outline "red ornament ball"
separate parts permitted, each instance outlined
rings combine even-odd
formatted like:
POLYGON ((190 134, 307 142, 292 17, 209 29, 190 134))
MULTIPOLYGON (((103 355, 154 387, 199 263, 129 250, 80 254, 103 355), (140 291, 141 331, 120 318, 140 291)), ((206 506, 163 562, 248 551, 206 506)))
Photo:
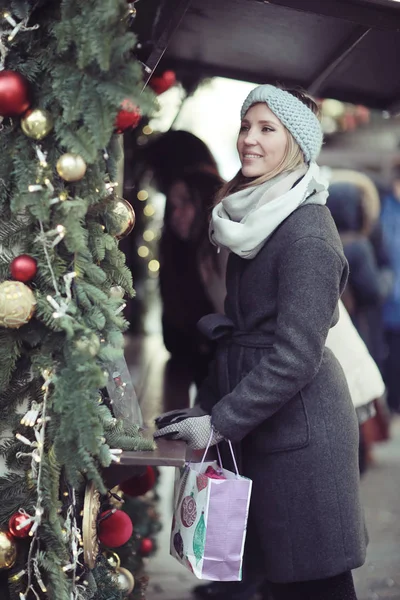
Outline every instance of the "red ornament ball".
POLYGON ((19 529, 18 527, 25 521, 27 521, 28 517, 20 512, 15 512, 11 517, 8 524, 9 530, 12 536, 19 538, 27 538, 32 527, 32 522, 27 523, 25 526, 19 529))
POLYGON ((152 552, 154 545, 153 546, 153 541, 149 538, 143 538, 141 541, 140 548, 140 552, 142 556, 147 556, 152 552))
POLYGON ((8 70, 4 70, 0 72, 0 115, 3 117, 11 117, 21 115, 27 111, 30 106, 29 95, 29 85, 27 79, 19 73, 8 70))
POLYGON ((147 466, 146 471, 143 475, 134 477, 121 483, 119 486, 122 492, 132 497, 136 497, 144 495, 154 487, 156 478, 154 469, 150 466, 147 466))
POLYGON ((141 118, 141 114, 139 108, 129 99, 125 99, 121 105, 121 109, 117 115, 115 123, 115 128, 118 133, 122 133, 127 130, 131 128, 135 128, 139 123, 141 118))
POLYGON ((129 516, 123 510, 116 510, 114 513, 112 510, 108 510, 101 513, 101 518, 103 518, 99 524, 98 538, 102 544, 110 548, 115 548, 123 545, 129 540, 133 532, 133 525, 129 516))
POLYGON ((176 76, 175 72, 171 70, 167 70, 160 76, 154 76, 150 79, 149 84, 150 86, 157 95, 159 95, 163 93, 175 85, 176 81, 176 76))
POLYGON ((35 259, 28 255, 24 254, 15 258, 11 263, 10 268, 11 274, 14 279, 18 281, 25 282, 32 280, 35 276, 37 272, 37 263, 35 259))

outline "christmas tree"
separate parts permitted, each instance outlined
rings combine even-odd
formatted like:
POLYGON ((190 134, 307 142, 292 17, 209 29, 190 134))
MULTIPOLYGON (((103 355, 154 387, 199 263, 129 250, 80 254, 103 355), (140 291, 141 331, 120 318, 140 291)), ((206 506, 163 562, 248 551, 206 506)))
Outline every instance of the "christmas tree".
MULTIPOLYGON (((135 8, 123 0, 2 0, 0 22, 0 282, 0 451, 4 461, 0 467, 0 597, 15 600, 120 600, 126 595, 113 575, 113 566, 99 553, 96 527, 122 515, 103 508, 108 495, 101 471, 117 459, 122 449, 153 449, 153 443, 142 438, 134 420, 122 420, 129 384, 121 377, 119 365, 123 356, 123 332, 127 325, 122 315, 123 295, 133 296, 132 278, 117 242, 135 225, 132 207, 118 195, 116 186, 121 132, 137 124, 141 115, 150 114, 155 100, 151 92, 143 90, 142 69, 132 54, 136 38, 128 29, 135 8)), ((121 539, 130 532, 125 512, 125 526, 121 539)))

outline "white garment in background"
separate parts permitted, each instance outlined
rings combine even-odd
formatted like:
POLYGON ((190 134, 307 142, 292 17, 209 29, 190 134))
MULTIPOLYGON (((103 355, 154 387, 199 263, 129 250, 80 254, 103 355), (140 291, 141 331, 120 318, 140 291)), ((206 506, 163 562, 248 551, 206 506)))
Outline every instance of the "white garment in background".
POLYGON ((342 302, 339 300, 339 307, 340 317, 338 322, 334 327, 330 329, 326 342, 326 346, 333 352, 343 368, 350 391, 353 403, 356 409, 367 404, 373 400, 379 398, 384 394, 385 386, 379 370, 375 362, 371 356, 365 344, 354 326, 348 313, 342 302))

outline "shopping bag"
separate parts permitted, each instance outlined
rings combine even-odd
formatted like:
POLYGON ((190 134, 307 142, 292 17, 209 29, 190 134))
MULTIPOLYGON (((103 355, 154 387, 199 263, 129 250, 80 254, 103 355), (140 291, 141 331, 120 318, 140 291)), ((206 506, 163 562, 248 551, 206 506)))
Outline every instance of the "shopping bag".
POLYGON ((175 504, 171 535, 170 554, 198 578, 216 581, 242 581, 242 565, 249 507, 252 485, 252 481, 239 475, 231 444, 230 445, 236 473, 223 469, 221 461, 205 462, 206 450, 201 463, 188 463, 178 474, 175 487, 175 504))

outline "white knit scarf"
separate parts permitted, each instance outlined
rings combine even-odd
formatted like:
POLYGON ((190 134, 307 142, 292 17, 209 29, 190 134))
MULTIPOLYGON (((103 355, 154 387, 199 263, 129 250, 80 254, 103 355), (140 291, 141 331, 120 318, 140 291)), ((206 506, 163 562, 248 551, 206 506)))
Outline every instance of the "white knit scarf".
POLYGON ((248 259, 253 259, 278 226, 295 210, 302 204, 325 204, 328 196, 328 183, 321 174, 319 166, 315 163, 311 163, 309 167, 305 166, 291 172, 285 172, 260 185, 241 190, 226 197, 214 207, 210 227, 210 239, 214 245, 226 248, 243 258, 248 259))

